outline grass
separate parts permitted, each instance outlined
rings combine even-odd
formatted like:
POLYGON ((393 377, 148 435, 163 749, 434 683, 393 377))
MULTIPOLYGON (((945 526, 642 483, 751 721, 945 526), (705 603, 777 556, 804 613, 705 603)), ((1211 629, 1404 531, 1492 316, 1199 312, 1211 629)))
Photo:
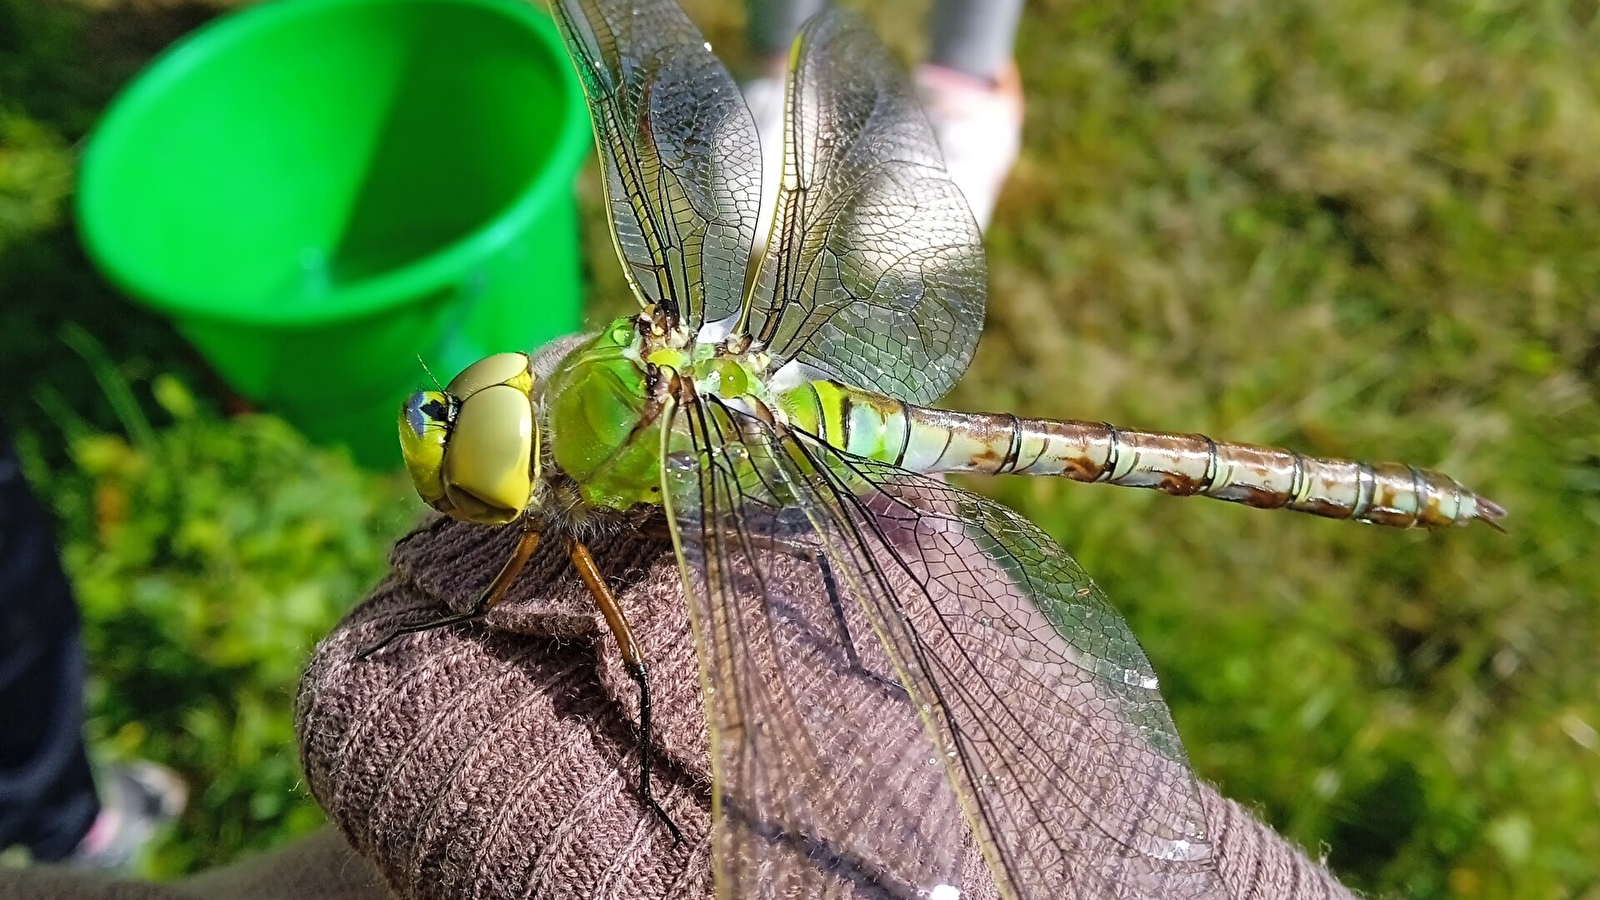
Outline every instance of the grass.
POLYGON ((1596 888, 1599 683, 1588 658, 1599 641, 1600 569, 1585 557, 1600 537, 1600 303, 1591 235, 1600 227, 1597 74, 1583 50, 1596 37, 1592 13, 1553 5, 1421 6, 1350 1, 1272 4, 1030 4, 1020 54, 1029 95, 1028 148, 994 230, 992 323, 960 402, 1283 444, 1321 455, 1403 459, 1448 470, 1509 507, 1508 533, 1399 534, 1055 483, 994 485, 1066 544, 1120 601, 1157 666, 1197 769, 1305 846, 1328 849, 1331 864, 1357 889, 1414 897, 1578 897, 1596 888))
MULTIPOLYGON (((1029 101, 1024 150, 989 234, 992 290, 988 326, 972 371, 950 400, 956 406, 1095 419, 1290 447, 1321 455, 1398 459, 1447 470, 1508 507, 1507 530, 1411 534, 1062 482, 1002 479, 978 485, 1042 523, 1104 584, 1153 658, 1197 771, 1331 864, 1351 886, 1383 897, 1592 898, 1600 895, 1600 672, 1591 661, 1600 640, 1600 401, 1600 154, 1600 70, 1591 63, 1598 27, 1595 3, 1392 4, 1366 0, 1117 4, 1031 0, 1017 50, 1029 101)), ((45 39, 0 50, 0 168, 0 335, 51 334, 68 319, 96 334, 157 421, 169 420, 148 389, 166 371, 207 394, 205 378, 161 323, 124 310, 89 273, 60 218, 65 154, 129 66, 61 82, 78 45, 45 39)), ((83 464, 56 452, 64 408, 99 430, 123 430, 79 358, 57 345, 49 356, 7 344, 0 381, 42 458, 56 460, 53 498, 67 518, 75 574, 86 572, 83 464)), ((592 171, 584 182, 595 321, 628 307, 599 219, 592 171)), ((738 45, 739 4, 709 0, 691 6, 719 48, 738 45)), ((136 50, 156 42, 133 19, 83 14, 76 24, 136 50)), ((872 14, 903 53, 918 49, 905 5, 872 14)), ((219 859, 244 843, 217 845, 191 822, 181 865, 219 859)), ((254 843, 265 843, 284 820, 265 818, 254 843)), ((198 16, 178 11, 162 20, 171 31, 198 16)))
POLYGON ((57 514, 64 561, 74 582, 90 664, 87 730, 96 759, 151 757, 179 770, 193 787, 189 807, 176 832, 140 863, 144 875, 163 876, 197 870, 315 829, 323 820, 299 773, 291 713, 300 671, 311 648, 382 573, 389 544, 416 520, 420 506, 403 477, 360 472, 342 453, 315 447, 279 420, 261 415, 222 416, 228 395, 167 323, 122 299, 94 273, 77 241, 69 207, 76 166, 74 149, 111 95, 156 50, 212 13, 200 8, 117 10, 95 13, 77 6, 0 0, 0 411, 14 429, 32 487, 57 514))

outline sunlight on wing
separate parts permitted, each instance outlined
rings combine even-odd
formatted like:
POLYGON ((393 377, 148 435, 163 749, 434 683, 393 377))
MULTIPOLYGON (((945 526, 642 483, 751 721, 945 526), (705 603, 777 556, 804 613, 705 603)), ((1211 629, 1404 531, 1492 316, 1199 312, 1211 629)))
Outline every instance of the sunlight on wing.
POLYGON ((980 851, 1003 896, 1031 900, 1069 896, 1176 900, 1222 897, 1195 781, 1147 660, 1121 618, 1077 565, 1036 528, 1002 506, 928 478, 857 458, 706 401, 684 411, 698 449, 672 457, 666 485, 710 700, 718 799, 715 852, 721 897, 784 896, 770 881, 817 896, 852 879, 893 896, 929 896, 937 888, 973 890, 970 851, 980 851))
POLYGON ((680 410, 700 449, 672 457, 666 473, 671 513, 706 687, 715 786, 713 854, 719 898, 923 896, 939 888, 958 888, 969 835, 943 767, 913 707, 857 609, 832 606, 826 591, 818 538, 799 509, 784 502, 782 485, 767 480, 775 471, 769 445, 726 440, 733 422, 715 405, 680 410))
POLYGON ((776 362, 791 360, 818 373, 913 402, 929 403, 946 393, 968 366, 983 324, 986 278, 980 233, 962 195, 947 175, 933 134, 907 76, 883 45, 854 15, 832 10, 812 20, 801 34, 790 74, 782 182, 771 236, 744 314, 751 335, 771 351, 776 362))
POLYGON ((636 4, 614 0, 554 0, 552 8, 587 95, 598 144, 615 245, 631 286, 641 304, 656 304, 691 329, 735 315, 739 308, 759 210, 760 156, 755 123, 732 78, 694 26, 673 3, 636 4))

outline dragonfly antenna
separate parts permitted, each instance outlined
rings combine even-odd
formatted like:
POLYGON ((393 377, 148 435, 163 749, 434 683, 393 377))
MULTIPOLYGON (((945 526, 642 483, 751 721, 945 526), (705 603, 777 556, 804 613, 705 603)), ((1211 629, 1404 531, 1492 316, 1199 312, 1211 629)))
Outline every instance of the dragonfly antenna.
POLYGON ((445 388, 438 380, 431 371, 419 353, 417 357, 419 363, 440 392, 444 392, 445 388))

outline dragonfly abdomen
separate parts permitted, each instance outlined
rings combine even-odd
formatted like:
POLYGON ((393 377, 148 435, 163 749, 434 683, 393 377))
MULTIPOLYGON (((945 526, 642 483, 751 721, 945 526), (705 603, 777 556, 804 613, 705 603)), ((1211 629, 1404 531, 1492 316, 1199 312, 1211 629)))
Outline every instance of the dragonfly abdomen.
POLYGON ((1199 495, 1265 509, 1284 508, 1326 517, 1404 528, 1461 525, 1480 518, 1493 525, 1505 510, 1442 473, 1398 463, 1368 463, 1311 457, 1281 449, 1216 441, 1204 435, 1129 430, 1105 423, 1024 418, 1009 414, 969 413, 917 406, 823 380, 787 392, 784 403, 799 424, 846 451, 928 474, 951 472, 1063 476, 1076 481, 1148 488, 1179 496, 1199 495))

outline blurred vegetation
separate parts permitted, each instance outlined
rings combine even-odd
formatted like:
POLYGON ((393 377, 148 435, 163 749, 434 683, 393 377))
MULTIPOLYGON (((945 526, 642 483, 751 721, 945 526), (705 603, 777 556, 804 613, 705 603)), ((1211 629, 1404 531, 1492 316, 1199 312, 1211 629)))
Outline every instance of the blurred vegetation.
POLYGON ((192 786, 189 807, 178 828, 140 865, 149 876, 194 871, 315 828, 323 817, 303 786, 293 728, 293 701, 301 668, 313 646, 381 574, 389 545, 419 514, 420 507, 403 476, 363 473, 341 452, 314 447, 280 420, 260 415, 223 416, 222 406, 238 406, 165 322, 127 303, 96 275, 75 238, 70 207, 77 146, 109 97, 160 47, 212 14, 203 8, 92 11, 75 6, 0 0, 0 399, 35 490, 59 517, 59 535, 82 613, 90 671, 88 732, 97 759, 150 758, 179 770, 192 786))
POLYGON ((154 758, 185 773, 194 790, 179 839, 167 841, 145 865, 150 874, 182 872, 310 830, 323 820, 301 783, 293 724, 293 699, 307 652, 381 574, 388 545, 418 513, 402 479, 364 475, 342 454, 313 447, 281 420, 256 414, 224 419, 200 413, 189 391, 171 375, 156 375, 148 387, 172 422, 155 429, 132 403, 132 392, 84 331, 68 328, 65 343, 84 352, 126 418, 118 434, 90 430, 59 409, 71 464, 50 471, 34 447, 31 480, 53 504, 63 524, 64 557, 85 622, 84 637, 92 674, 89 698, 91 744, 110 758, 154 758))
MULTIPOLYGON (((1600 613, 1600 296, 1600 76, 1596 3, 1497 2, 1394 4, 1368 0, 1114 4, 1089 0, 1030 0, 1018 48, 1029 103, 1024 149, 992 227, 990 325, 956 405, 1196 431, 1327 455, 1400 459, 1445 469, 1510 508, 1508 532, 1403 533, 1059 482, 1003 479, 977 485, 1040 521, 1100 579, 1148 648, 1198 771, 1334 867, 1351 886, 1382 897, 1600 898, 1600 613)), ((201 793, 155 870, 196 868, 307 827, 316 815, 296 783, 287 715, 296 669, 317 636, 380 570, 384 543, 410 516, 394 480, 360 473, 261 416, 221 417, 218 387, 164 324, 118 301, 85 264, 67 221, 74 145, 141 59, 209 13, 200 8, 85 8, 0 0, 0 397, 24 435, 36 482, 61 515, 68 561, 83 594, 94 679, 92 731, 115 752, 151 755, 184 769, 201 793), (72 321, 106 349, 64 343, 72 321)), ((592 171, 582 185, 595 320, 629 304, 600 220, 592 171)), ((689 3, 719 49, 739 46, 737 0, 689 3)), ((872 4, 869 14, 908 58, 919 50, 909 14, 923 3, 872 4)))
POLYGON ((1600 675, 1591 658, 1600 641, 1600 401, 1600 155, 1600 71, 1592 60, 1600 32, 1593 3, 1406 4, 1343 0, 1269 3, 1031 3, 1020 50, 1029 97, 1028 147, 994 231, 992 323, 961 401, 1287 445, 1320 455, 1395 458, 1442 468, 1509 507, 1508 533, 1399 534, 1056 483, 1002 483, 995 488, 1055 533, 1120 601, 1155 663, 1198 771, 1313 851, 1322 849, 1351 886, 1383 895, 1427 897, 1600 897, 1600 675))

